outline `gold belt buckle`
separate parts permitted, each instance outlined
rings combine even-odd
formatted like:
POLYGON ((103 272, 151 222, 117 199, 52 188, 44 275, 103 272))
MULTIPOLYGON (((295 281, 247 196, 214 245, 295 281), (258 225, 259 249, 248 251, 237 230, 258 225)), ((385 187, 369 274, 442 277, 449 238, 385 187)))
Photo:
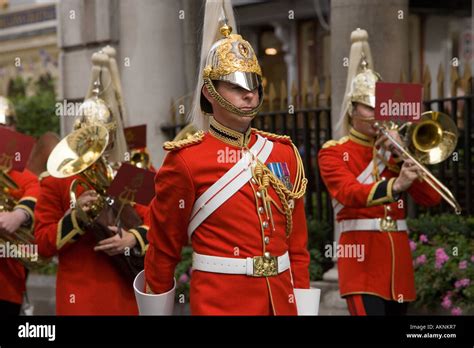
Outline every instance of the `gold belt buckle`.
POLYGON ((398 231, 397 221, 392 219, 391 217, 388 217, 380 219, 380 230, 384 232, 394 232, 398 231))
POLYGON ((271 256, 257 256, 253 257, 253 277, 265 277, 276 276, 278 273, 278 266, 277 268, 278 262, 276 256, 271 256))

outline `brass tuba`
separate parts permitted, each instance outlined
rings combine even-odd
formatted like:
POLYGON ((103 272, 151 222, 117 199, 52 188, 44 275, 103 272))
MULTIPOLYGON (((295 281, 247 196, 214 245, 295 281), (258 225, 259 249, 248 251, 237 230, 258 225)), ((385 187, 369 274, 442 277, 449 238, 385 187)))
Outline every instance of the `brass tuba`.
MULTIPOLYGON (((5 233, 0 235, 0 244, 10 243, 10 244, 15 245, 19 252, 18 260, 27 268, 31 270, 42 268, 49 263, 49 259, 42 258, 38 254, 33 258, 27 255, 23 255, 23 249, 35 245, 36 243, 33 233, 33 226, 29 228, 22 226, 12 234, 7 234, 5 233)), ((11 190, 15 190, 19 188, 15 181, 6 173, 2 170, 0 170, 0 212, 11 212, 18 203, 16 199, 11 196, 8 192, 11 190)))
POLYGON ((447 115, 441 112, 429 111, 422 114, 419 122, 415 123, 409 122, 399 126, 392 122, 375 123, 374 126, 378 129, 380 133, 386 136, 396 148, 400 150, 405 158, 409 158, 423 171, 423 179, 435 190, 454 208, 455 212, 459 215, 462 209, 454 196, 449 189, 438 180, 423 164, 437 164, 447 159, 455 149, 458 141, 458 130, 453 120, 447 115), (401 131, 405 128, 404 140, 406 144, 401 144, 389 134, 389 130, 394 130, 401 131))
MULTIPOLYGON (((78 218, 85 230, 93 233, 97 241, 111 237, 115 234, 107 226, 116 225, 127 230, 141 225, 141 220, 130 203, 125 203, 107 195, 107 190, 114 177, 114 171, 112 167, 107 161, 104 154, 109 144, 109 132, 106 127, 98 123, 94 123, 90 125, 83 125, 64 138, 51 153, 47 163, 48 172, 55 178, 65 178, 77 175, 80 177, 73 180, 70 186, 70 197, 72 206, 76 209, 78 218), (87 190, 94 189, 98 194, 98 198, 86 213, 77 203, 77 190, 80 186, 87 190)), ((131 252, 128 256, 123 254, 112 256, 113 260, 121 273, 129 280, 133 280, 137 273, 143 269, 143 256, 131 252)))

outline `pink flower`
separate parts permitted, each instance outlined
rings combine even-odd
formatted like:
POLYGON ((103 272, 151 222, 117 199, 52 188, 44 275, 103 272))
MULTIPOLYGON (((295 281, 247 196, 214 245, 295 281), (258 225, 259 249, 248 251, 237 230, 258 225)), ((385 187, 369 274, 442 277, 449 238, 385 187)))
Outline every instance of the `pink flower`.
POLYGON ((451 314, 454 316, 457 316, 462 315, 462 309, 459 307, 455 307, 451 310, 451 314))
POLYGON ((421 243, 422 242, 423 243, 427 243, 428 241, 428 239, 426 235, 425 234, 421 234, 419 239, 421 243))
POLYGON ((455 288, 458 289, 464 287, 468 287, 470 284, 470 279, 464 278, 455 282, 455 288))
POLYGON ((446 309, 450 309, 452 305, 452 302, 450 298, 450 294, 446 294, 448 295, 444 296, 442 301, 441 306, 446 309))
POLYGON ((179 278, 179 283, 187 283, 189 279, 188 275, 185 273, 183 273, 179 278))
POLYGON ((421 254, 423 255, 418 256, 415 261, 415 264, 418 265, 422 265, 426 263, 427 259, 426 255, 425 254, 421 254))
POLYGON ((460 262, 459 265, 459 269, 463 270, 467 268, 467 262, 468 261, 464 260, 460 262))
POLYGON ((445 262, 449 260, 449 256, 448 256, 443 248, 438 248, 435 253, 436 259, 435 263, 435 267, 438 269, 440 269, 445 262))
POLYGON ((412 252, 416 250, 417 246, 416 242, 415 242, 411 240, 409 242, 410 248, 412 252))
POLYGON ((474 264, 474 255, 472 255, 470 259, 472 263, 473 262, 474 264))

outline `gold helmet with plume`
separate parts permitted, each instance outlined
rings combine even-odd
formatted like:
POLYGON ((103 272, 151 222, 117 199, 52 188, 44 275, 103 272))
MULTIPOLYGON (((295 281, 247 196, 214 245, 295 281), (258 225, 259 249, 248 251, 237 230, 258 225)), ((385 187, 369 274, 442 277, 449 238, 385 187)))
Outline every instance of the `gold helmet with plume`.
POLYGON ((92 55, 92 66, 90 86, 85 99, 79 110, 79 116, 74 125, 74 129, 76 129, 94 124, 99 124, 103 126, 108 130, 110 142, 106 151, 107 157, 110 162, 118 163, 123 161, 124 155, 127 151, 127 147, 123 128, 122 113, 123 109, 117 97, 118 89, 116 82, 117 78, 113 78, 114 69, 112 69, 110 61, 111 59, 110 55, 115 53, 114 49, 108 46, 92 55))
POLYGON ((201 56, 201 67, 194 108, 194 123, 199 127, 198 115, 213 113, 212 106, 202 93, 202 89, 206 88, 211 96, 216 100, 219 105, 228 111, 243 117, 255 117, 260 110, 263 102, 262 72, 256 55, 250 43, 235 32, 235 22, 232 7, 229 0, 207 0, 203 33, 203 40, 201 56), (224 81, 238 86, 246 90, 251 91, 258 89, 259 97, 259 104, 251 110, 242 110, 218 93, 216 86, 216 81, 224 81))
POLYGON ((370 47, 368 41, 368 36, 367 31, 358 28, 351 33, 351 46, 349 60, 348 74, 346 84, 346 90, 342 105, 339 121, 336 127, 336 131, 339 131, 344 136, 348 131, 349 117, 352 113, 354 105, 357 103, 363 104, 375 109, 375 86, 377 81, 381 81, 380 75, 373 70, 373 62, 370 47))
POLYGON ((74 127, 76 129, 94 124, 100 124, 106 127, 110 131, 114 131, 116 128, 116 122, 109 107, 103 99, 99 98, 101 91, 100 87, 100 83, 98 80, 94 82, 94 87, 92 90, 92 96, 84 100, 79 109, 80 118, 76 120, 74 127))
MULTIPOLYGON (((376 82, 380 81, 381 79, 380 75, 376 72, 368 68, 368 64, 366 60, 364 55, 362 54, 361 60, 359 66, 360 71, 352 80, 351 87, 351 91, 349 92, 351 105, 350 106, 354 105, 354 103, 358 103, 363 104, 372 108, 375 108, 375 90, 376 82)), ((351 112, 351 109, 348 111, 351 112)))

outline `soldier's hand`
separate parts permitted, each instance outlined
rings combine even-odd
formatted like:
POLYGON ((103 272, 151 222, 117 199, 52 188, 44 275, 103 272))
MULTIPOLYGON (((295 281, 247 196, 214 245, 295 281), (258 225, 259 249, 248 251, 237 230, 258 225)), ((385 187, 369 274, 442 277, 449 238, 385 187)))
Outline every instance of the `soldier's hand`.
MULTIPOLYGON (((117 234, 112 237, 102 240, 98 244, 94 249, 96 251, 102 251, 111 256, 117 255, 125 252, 126 248, 131 249, 136 245, 137 241, 134 235, 127 231, 123 230, 122 238, 117 234)), ((109 229, 117 233, 118 232, 118 228, 114 226, 109 226, 109 229)))
POLYGON ((85 212, 89 211, 90 210, 93 203, 98 199, 98 195, 96 191, 92 190, 88 190, 88 191, 83 192, 77 200, 76 205, 85 212))
MULTIPOLYGON (((397 156, 401 156, 402 152, 394 145, 392 141, 388 139, 387 135, 383 135, 378 138, 374 144, 375 147, 378 148, 381 146, 386 150, 397 156)), ((387 131, 393 139, 394 138, 399 144, 403 144, 403 143, 398 132, 394 130, 387 131)))
POLYGON ((25 212, 18 209, 11 212, 4 212, 0 213, 0 233, 11 234, 18 230, 18 229, 23 223, 27 221, 28 218, 25 212))
POLYGON ((422 171, 411 159, 407 159, 403 164, 400 173, 398 177, 395 181, 393 185, 393 189, 394 193, 399 193, 407 190, 417 178, 422 178, 422 171))

